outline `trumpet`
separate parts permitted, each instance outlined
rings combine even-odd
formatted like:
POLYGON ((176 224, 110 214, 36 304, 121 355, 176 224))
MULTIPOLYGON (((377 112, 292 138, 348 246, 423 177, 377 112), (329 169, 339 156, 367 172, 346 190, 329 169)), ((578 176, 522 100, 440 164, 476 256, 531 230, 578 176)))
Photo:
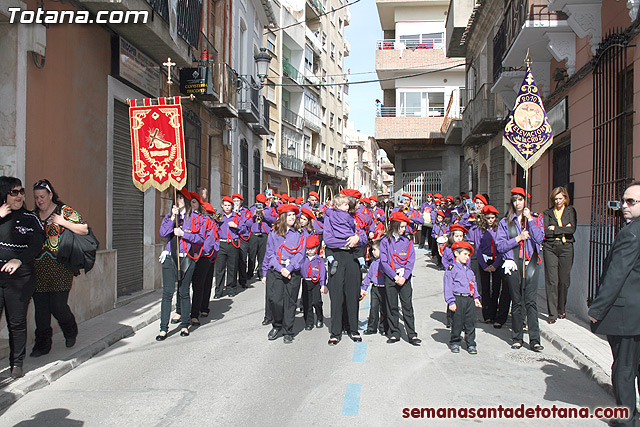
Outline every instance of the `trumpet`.
POLYGON ((254 215, 254 220, 256 223, 260 223, 263 221, 264 215, 264 214, 263 210, 256 210, 255 214, 254 215))
POLYGON ((224 214, 222 213, 217 213, 213 215, 214 220, 217 222, 222 222, 222 221, 224 214))
POLYGON ((319 219, 323 217, 324 213, 319 209, 313 209, 313 213, 316 218, 319 219))
POLYGON ((410 208, 410 207, 407 206, 403 206, 402 211, 403 209, 403 213, 407 214, 409 212, 410 208))

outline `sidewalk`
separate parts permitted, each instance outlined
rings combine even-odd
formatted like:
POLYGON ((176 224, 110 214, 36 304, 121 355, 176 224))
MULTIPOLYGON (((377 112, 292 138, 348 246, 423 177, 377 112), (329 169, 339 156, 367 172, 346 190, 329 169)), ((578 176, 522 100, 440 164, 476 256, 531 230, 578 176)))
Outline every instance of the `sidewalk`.
MULTIPOLYGON (((85 322, 78 326, 80 331, 76 345, 70 349, 64 347, 64 339, 61 334, 54 335, 52 351, 48 355, 37 358, 28 357, 30 350, 28 347, 24 365, 25 377, 15 380, 10 379, 10 372, 7 359, 0 361, 0 411, 5 409, 29 392, 45 387, 70 371, 122 339, 159 320, 161 290, 156 290, 145 294, 131 302, 85 322)), ((607 341, 591 333, 588 327, 569 312, 567 318, 550 325, 546 321, 546 314, 540 313, 540 322, 541 336, 571 358, 582 371, 611 394, 610 368, 612 363, 612 357, 607 341)), ((417 249, 417 267, 426 265, 430 273, 435 271, 424 250, 417 249)), ((544 290, 540 290, 538 308, 543 312, 546 305, 544 290)))
POLYGON ((27 355, 24 361, 25 377, 15 380, 11 379, 8 358, 3 359, 0 363, 0 411, 5 409, 29 392, 45 387, 70 371, 122 339, 157 321, 160 315, 160 308, 161 290, 156 290, 147 293, 129 303, 87 321, 79 325, 79 333, 76 345, 72 348, 65 348, 64 343, 64 338, 61 333, 54 335, 52 349, 49 354, 38 358, 28 357, 32 348, 27 348, 27 355))

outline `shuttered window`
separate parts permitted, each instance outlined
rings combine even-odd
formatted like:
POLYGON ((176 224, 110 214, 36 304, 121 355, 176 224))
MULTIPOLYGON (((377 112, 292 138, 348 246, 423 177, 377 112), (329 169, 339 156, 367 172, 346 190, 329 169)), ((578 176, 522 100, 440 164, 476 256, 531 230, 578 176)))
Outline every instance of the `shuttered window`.
POLYGON ((134 187, 131 176, 132 171, 131 145, 128 112, 128 106, 124 103, 114 100, 113 170, 113 210, 112 223, 113 249, 117 250, 117 296, 120 297, 141 290, 143 282, 143 242, 144 200, 143 193, 134 187))

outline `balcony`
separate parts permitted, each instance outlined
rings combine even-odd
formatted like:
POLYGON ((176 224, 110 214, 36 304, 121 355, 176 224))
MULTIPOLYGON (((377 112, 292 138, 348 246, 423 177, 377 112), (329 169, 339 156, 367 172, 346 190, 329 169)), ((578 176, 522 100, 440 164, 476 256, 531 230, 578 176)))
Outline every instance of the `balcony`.
POLYGON ((133 0, 116 2, 112 0, 77 0, 81 5, 94 14, 100 11, 120 11, 125 13, 129 12, 148 11, 150 6, 154 16, 150 15, 147 23, 114 24, 109 25, 121 36, 132 43, 138 48, 158 63, 166 62, 167 57, 171 57, 178 67, 192 67, 191 47, 198 49, 200 33, 200 26, 202 11, 202 0, 177 0, 177 29, 178 37, 175 43, 171 37, 169 31, 169 10, 167 0, 133 0), (160 19, 153 19, 156 15, 160 19))
POLYGON ((350 107, 348 102, 346 102, 346 98, 345 101, 343 103, 343 116, 345 117, 349 117, 350 111, 350 107))
POLYGON ((212 64, 214 90, 218 95, 218 99, 213 103, 212 108, 213 112, 219 117, 230 118, 238 117, 237 102, 237 92, 236 88, 237 82, 237 76, 231 67, 224 63, 212 64))
POLYGON ((263 100, 261 109, 260 110, 260 121, 256 124, 252 124, 253 131, 259 135, 270 135, 269 125, 270 121, 269 113, 270 105, 266 97, 262 96, 263 100))
MULTIPOLYGON (((300 85, 304 85, 304 75, 297 70, 290 62, 285 59, 282 61, 283 65, 283 71, 286 77, 288 77, 291 81, 300 85)), ((293 89, 292 87, 287 90, 293 89)))
POLYGON ((348 40, 346 39, 344 39, 344 56, 346 57, 350 55, 351 47, 351 46, 348 40))
POLYGON ((476 1, 472 0, 450 0, 446 24, 446 35, 447 57, 466 57, 466 42, 462 38, 474 9, 476 1))
POLYGON ((287 123, 293 126, 298 130, 302 129, 304 122, 304 118, 285 107, 282 107, 282 120, 287 123))
POLYGON ((304 125, 308 128, 314 132, 319 133, 321 129, 322 122, 318 116, 312 112, 305 109, 304 116, 304 125))
POLYGON ((311 46, 315 53, 319 54, 320 55, 322 51, 322 47, 321 42, 318 37, 317 33, 313 31, 308 27, 305 27, 305 33, 306 37, 309 41, 311 46))
POLYGON ((308 14, 308 18, 318 17, 323 14, 323 8, 322 3, 318 0, 308 0, 306 1, 307 9, 312 12, 310 13, 312 14, 308 14))
POLYGON ((503 129, 504 121, 508 113, 503 103, 496 102, 496 95, 489 90, 489 84, 484 84, 478 91, 468 104, 464 111, 462 121, 462 145, 478 145, 488 140, 503 129))
POLYGON ((375 120, 375 136, 377 140, 419 139, 423 140, 428 139, 442 138, 443 136, 440 130, 442 124, 444 113, 444 107, 432 107, 428 109, 403 107, 383 107, 375 120))
POLYGON ((255 123, 259 123, 260 119, 260 91, 254 88, 256 85, 254 78, 248 75, 247 79, 249 84, 243 84, 240 90, 240 101, 238 107, 238 116, 244 120, 245 122, 250 124, 255 123))
MULTIPOLYGON (((388 78, 403 74, 406 74, 406 69, 416 70, 416 72, 432 70, 439 70, 443 68, 459 65, 460 67, 450 71, 458 71, 462 73, 465 71, 464 66, 465 62, 465 58, 446 58, 444 52, 444 43, 438 42, 415 43, 410 41, 405 42, 401 42, 393 40, 378 40, 376 46, 376 69, 379 78, 388 78)), ((389 89, 393 87, 393 82, 390 82, 388 87, 381 87, 384 89, 389 89)))
POLYGON ((304 162, 300 159, 292 155, 284 154, 280 154, 280 164, 283 169, 289 170, 293 172, 302 173, 304 166, 304 162))
POLYGON ((316 168, 320 169, 321 167, 321 157, 309 151, 304 150, 304 163, 315 167, 316 168))

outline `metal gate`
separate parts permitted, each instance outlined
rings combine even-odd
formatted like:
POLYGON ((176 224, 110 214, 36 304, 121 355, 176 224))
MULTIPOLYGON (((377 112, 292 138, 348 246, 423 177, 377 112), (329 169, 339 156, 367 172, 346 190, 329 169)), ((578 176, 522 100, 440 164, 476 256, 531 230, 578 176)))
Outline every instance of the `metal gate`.
POLYGON ((142 289, 143 277, 143 240, 144 200, 143 193, 134 187, 131 176, 132 170, 132 157, 128 112, 127 105, 114 99, 113 171, 113 198, 112 241, 113 249, 117 250, 117 296, 121 297, 142 289))
POLYGON ((632 142, 633 91, 632 68, 627 66, 627 54, 628 38, 626 34, 615 33, 607 36, 601 43, 594 57, 593 82, 594 109, 593 148, 593 168, 591 220, 589 247, 589 284, 587 305, 590 305, 596 294, 603 263, 617 233, 623 225, 623 219, 619 212, 608 209, 607 202, 611 200, 619 200, 622 196, 625 187, 630 181, 627 160, 627 154, 632 142))
POLYGON ((434 194, 442 191, 442 171, 422 171, 420 172, 406 172, 402 173, 402 193, 406 193, 410 194, 415 202, 420 206, 425 201, 427 192, 434 194))

